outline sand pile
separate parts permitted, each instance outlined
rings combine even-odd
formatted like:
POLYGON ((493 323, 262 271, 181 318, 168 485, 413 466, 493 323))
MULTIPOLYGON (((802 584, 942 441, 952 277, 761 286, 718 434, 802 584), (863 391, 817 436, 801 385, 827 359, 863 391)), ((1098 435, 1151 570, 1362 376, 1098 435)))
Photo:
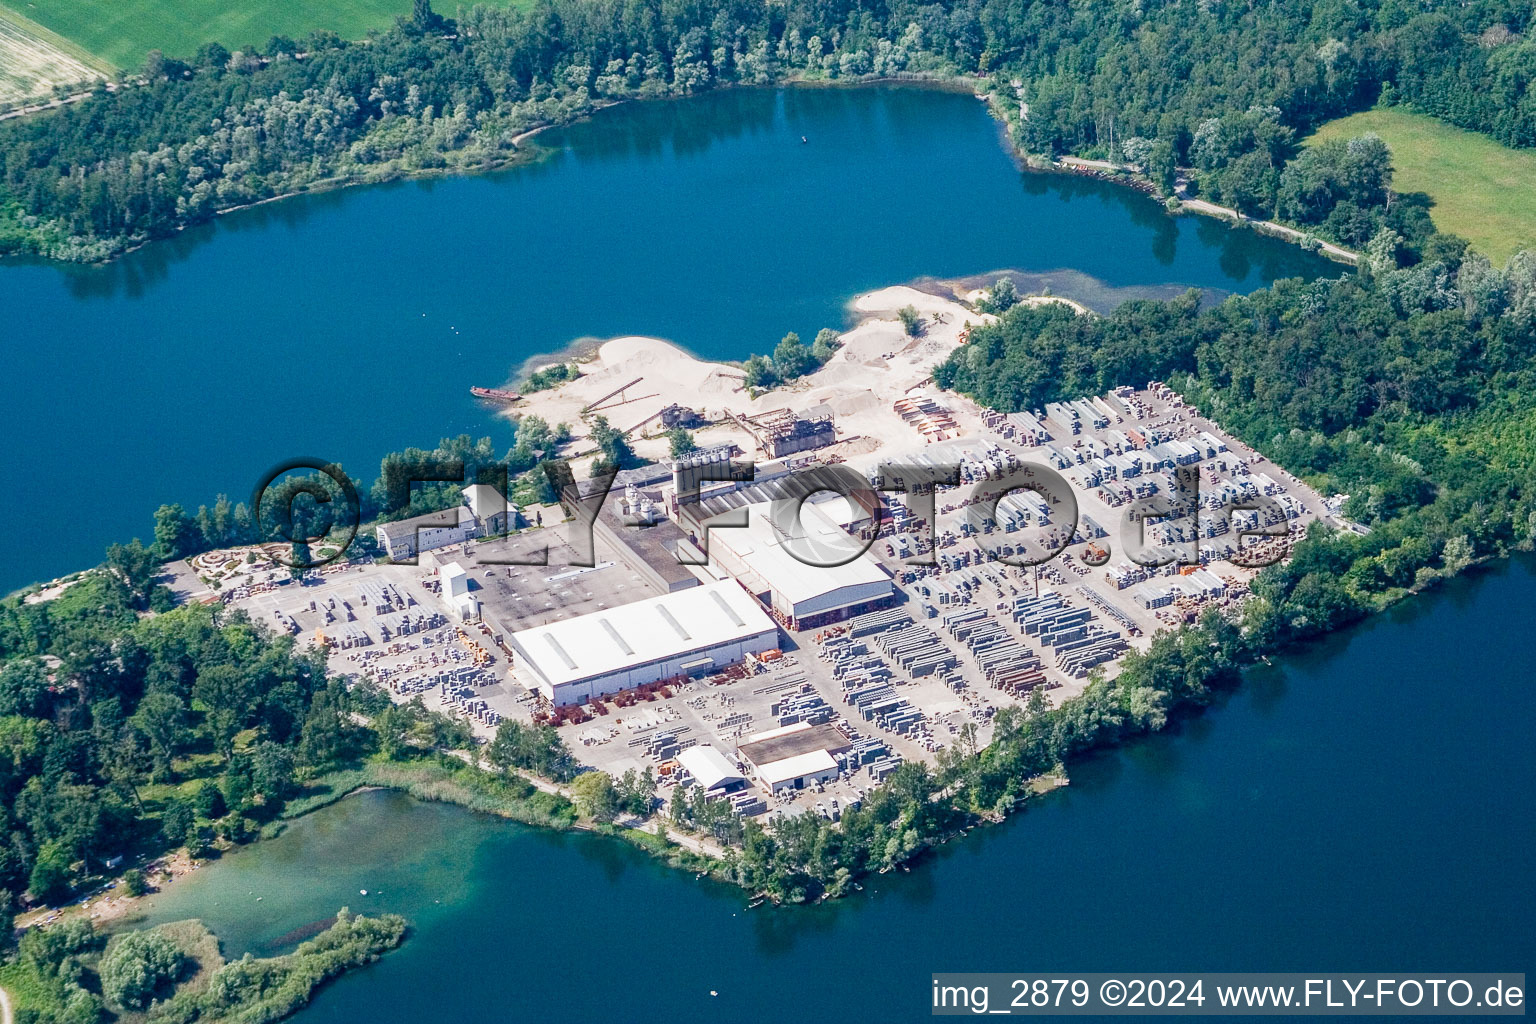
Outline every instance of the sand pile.
POLYGON ((839 439, 862 439, 859 449, 875 449, 888 442, 917 443, 917 434, 894 413, 892 403, 929 380, 934 367, 959 345, 968 326, 991 319, 959 302, 898 285, 859 296, 851 306, 863 319, 840 337, 841 348, 819 371, 754 398, 744 387, 740 367, 703 360, 664 340, 635 336, 615 338, 602 344, 591 359, 581 364, 582 376, 557 388, 532 394, 506 411, 508 416, 537 415, 552 423, 569 423, 576 437, 567 454, 591 451, 584 441, 593 417, 600 414, 616 427, 630 432, 630 441, 643 457, 663 458, 669 448, 658 418, 662 410, 675 404, 699 411, 716 425, 694 431, 699 445, 735 442, 752 456, 755 442, 731 417, 757 415, 784 408, 804 410, 822 401, 834 409, 839 439), (918 338, 908 336, 896 312, 909 304, 924 316, 924 331, 918 338), (621 394, 609 394, 628 384, 621 394))

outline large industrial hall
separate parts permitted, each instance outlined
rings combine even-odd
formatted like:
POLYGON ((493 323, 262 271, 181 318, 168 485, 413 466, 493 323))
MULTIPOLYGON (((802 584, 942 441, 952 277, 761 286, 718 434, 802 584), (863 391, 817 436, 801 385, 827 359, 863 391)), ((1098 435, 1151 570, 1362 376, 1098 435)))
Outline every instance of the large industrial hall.
POLYGON ((575 704, 669 678, 712 672, 779 647, 779 630, 760 605, 735 582, 727 580, 635 602, 512 633, 507 639, 516 655, 514 672, 556 706, 575 704))

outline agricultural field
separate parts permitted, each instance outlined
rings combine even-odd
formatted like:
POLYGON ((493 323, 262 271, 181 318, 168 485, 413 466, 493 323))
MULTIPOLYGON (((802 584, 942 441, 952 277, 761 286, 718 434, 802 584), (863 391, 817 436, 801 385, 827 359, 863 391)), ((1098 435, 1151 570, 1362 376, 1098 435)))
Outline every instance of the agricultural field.
MULTIPOLYGON (((371 30, 388 28, 397 16, 410 14, 412 0, 242 0, 236 4, 226 0, 4 0, 10 7, 122 69, 138 69, 150 49, 159 49, 169 56, 189 57, 205 42, 216 41, 231 49, 250 46, 263 47, 274 34, 298 39, 315 30, 328 29, 347 39, 361 39, 371 30)), ((458 4, 452 0, 438 0, 439 13, 452 16, 458 4)))
POLYGON ((0 109, 26 101, 49 97, 56 86, 74 86, 103 77, 110 67, 75 45, 40 26, 0 6, 0 109))
POLYGON ((1453 127, 1431 117, 1395 107, 1366 111, 1325 124, 1306 141, 1310 144, 1333 138, 1350 138, 1372 131, 1389 145, 1395 170, 1394 187, 1399 192, 1423 192, 1432 198, 1431 217, 1439 230, 1460 235, 1500 266, 1519 248, 1536 248, 1536 191, 1530 184, 1536 180, 1536 151, 1510 149, 1482 135, 1453 127))

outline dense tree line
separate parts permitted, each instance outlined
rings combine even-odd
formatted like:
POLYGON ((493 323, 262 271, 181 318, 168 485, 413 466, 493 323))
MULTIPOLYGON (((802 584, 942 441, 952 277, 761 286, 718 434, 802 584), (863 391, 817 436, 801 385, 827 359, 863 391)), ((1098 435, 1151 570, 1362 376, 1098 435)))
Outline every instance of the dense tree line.
POLYGON ((307 1004, 319 987, 347 970, 374 962, 405 940, 408 929, 405 919, 392 913, 371 917, 355 915, 343 907, 331 927, 299 945, 292 953, 261 960, 248 954, 215 970, 206 987, 195 991, 190 985, 153 1010, 148 1018, 155 1024, 195 1024, 199 1022, 244 1021, 259 1024, 281 1020, 307 1004))
POLYGON ((102 872, 107 859, 187 845, 196 852, 221 839, 239 843, 253 836, 295 791, 300 777, 346 762, 373 748, 372 736, 351 721, 356 700, 339 681, 326 678, 322 654, 298 649, 291 637, 276 638, 241 614, 195 605, 142 619, 125 587, 106 572, 92 572, 53 600, 29 603, 17 597, 0 602, 0 739, 7 753, 0 761, 6 843, 0 847, 0 889, 51 903, 68 897, 77 879, 102 872))
POLYGON ((673 802, 673 820, 741 843, 724 874, 753 889, 790 901, 844 893, 864 872, 891 869, 962 827, 1006 813, 1029 795, 1031 780, 1091 748, 1163 728, 1178 709, 1203 706, 1258 656, 1335 630, 1479 560, 1530 546, 1536 537, 1536 470, 1530 456, 1530 427, 1536 420, 1536 254, 1519 253, 1503 271, 1452 244, 1441 257, 1404 266, 1380 253, 1357 274, 1335 280, 1293 281, 1201 311, 1193 294, 1168 302, 1130 302, 1106 317, 1077 316, 1060 306, 1012 306, 995 323, 977 329, 937 372, 936 380, 1002 410, 1018 410, 1123 384, 1166 378, 1203 411, 1318 487, 1351 494, 1345 512, 1371 527, 1365 535, 1315 526, 1288 561, 1261 571, 1250 599, 1235 614, 1208 610, 1195 626, 1157 635, 1147 653, 1130 655, 1113 681, 1095 677, 1083 694, 1052 710, 1038 697, 998 713, 993 743, 978 751, 969 735, 942 752, 935 767, 908 763, 837 826, 807 814, 766 826, 725 820, 681 796, 673 802))
MULTIPOLYGON (((225 493, 191 513, 180 502, 161 505, 154 514, 152 541, 147 545, 138 539, 108 547, 106 568, 127 588, 136 608, 149 608, 152 596, 163 603, 154 610, 167 610, 166 593, 153 591, 152 582, 163 562, 225 547, 269 542, 299 536, 329 536, 339 541, 344 531, 339 512, 346 498, 336 480, 319 473, 300 473, 282 479, 263 500, 260 520, 247 501, 234 501, 225 493), (330 501, 325 505, 303 496, 306 485, 320 489, 330 501)), ((459 506, 465 482, 478 482, 507 489, 516 503, 548 503, 557 497, 541 464, 559 460, 558 449, 572 437, 568 424, 553 426, 530 414, 516 421, 514 446, 499 453, 490 438, 465 435, 442 439, 433 449, 412 448, 386 454, 371 486, 335 467, 348 480, 357 496, 359 524, 384 522, 459 506)), ((601 446, 622 463, 633 457, 621 435, 611 428, 600 436, 601 446)), ((351 553, 366 556, 374 551, 371 531, 364 529, 356 535, 351 553)))
POLYGON ((766 389, 791 382, 818 369, 828 361, 840 345, 838 332, 830 328, 822 328, 810 346, 806 346, 795 331, 787 333, 775 347, 771 355, 752 354, 744 363, 744 383, 751 388, 766 389))
POLYGON ((1504 144, 1519 147, 1536 146, 1536 43, 1528 37, 1532 28, 1532 5, 1528 2, 1503 5, 1438 5, 1428 14, 1402 18, 1402 25, 1390 34, 1389 55, 1393 72, 1382 95, 1385 101, 1407 103, 1461 127, 1488 134, 1504 144))
MULTIPOLYGON (((1391 155, 1385 143, 1375 135, 1326 142, 1314 148, 1298 149, 1294 132, 1281 121, 1279 109, 1269 106, 1204 120, 1196 129, 1188 153, 1196 191, 1201 197, 1228 204, 1250 217, 1286 221, 1313 229, 1320 235, 1355 248, 1363 247, 1385 227, 1418 244, 1435 234, 1423 196, 1397 197, 1391 191, 1391 155)), ((1156 144, 1135 138, 1127 143, 1127 150, 1155 152, 1156 144)), ((1158 173, 1151 156, 1140 159, 1141 166, 1168 179, 1174 173, 1166 168, 1158 173)))
MULTIPOLYGON (((723 0, 678 4, 650 0, 542 0, 527 9, 471 8, 453 23, 427 11, 361 45, 321 32, 299 43, 281 38, 233 52, 213 43, 180 61, 151 53, 136 84, 47 114, 0 123, 0 251, 31 250, 66 259, 100 259, 237 205, 335 182, 378 180, 416 171, 485 167, 514 157, 521 132, 581 115, 608 100, 688 94, 723 84, 775 82, 791 77, 846 80, 911 72, 985 77, 1019 144, 1031 152, 1095 155, 1138 162, 1167 183, 1177 167, 1199 164, 1211 188, 1247 209, 1275 211, 1296 135, 1324 120, 1379 100, 1410 103, 1518 146, 1536 143, 1529 4, 1486 0, 1444 9, 1388 0, 1302 5, 1269 0, 1243 5, 1210 0, 1113 0, 1085 6, 1058 0, 840 0, 795 0, 769 5, 723 0)), ((1314 202, 1318 173, 1286 190, 1288 208, 1328 220, 1314 202)), ((1358 207, 1362 197, 1345 188, 1343 199, 1358 207)))
POLYGON ((968 341, 936 371, 936 381, 1001 409, 1036 408, 1054 395, 1096 393, 1118 384, 1189 375, 1192 384, 1213 396, 1221 423, 1266 441, 1291 430, 1329 437, 1349 429, 1398 430, 1419 419, 1471 409, 1508 389, 1512 375, 1527 375, 1536 345, 1536 253, 1519 252, 1503 270, 1441 237, 1429 245, 1442 255, 1400 267, 1403 251, 1387 238, 1354 275, 1308 282, 1289 280, 1202 311, 1195 292, 1171 301, 1132 301, 1103 317, 1079 317, 1061 305, 1016 306, 996 322, 973 329, 968 341))

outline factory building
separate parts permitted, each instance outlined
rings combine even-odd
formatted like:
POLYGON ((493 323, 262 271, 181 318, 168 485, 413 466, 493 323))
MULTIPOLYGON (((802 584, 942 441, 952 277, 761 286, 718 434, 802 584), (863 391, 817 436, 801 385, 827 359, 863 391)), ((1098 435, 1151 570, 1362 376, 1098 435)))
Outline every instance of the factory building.
POLYGON ((479 524, 484 536, 496 536, 506 533, 515 523, 517 509, 507 501, 506 496, 495 486, 477 483, 463 489, 465 504, 479 524))
POLYGON ((727 758, 712 746, 700 745, 682 750, 677 756, 677 761, 709 797, 719 797, 744 790, 747 786, 747 780, 727 758))
POLYGON ((853 743, 840 731, 832 725, 817 725, 801 722, 747 736, 738 747, 738 755, 749 767, 761 786, 771 794, 800 789, 837 778, 839 771, 836 755, 850 748, 853 743))
POLYGON ((473 538, 500 535, 517 525, 518 507, 509 504, 499 490, 489 485, 474 484, 462 489, 464 504, 452 509, 438 511, 378 525, 374 534, 379 547, 392 562, 411 559, 420 553, 460 543, 473 538))
POLYGON ((757 603, 733 581, 722 581, 514 632, 507 638, 515 656, 514 671, 530 686, 557 706, 576 704, 638 686, 680 676, 709 673, 780 646, 778 628, 757 603))
MULTIPOLYGON (((882 505, 879 494, 861 481, 859 487, 850 489, 850 475, 836 467, 814 467, 797 471, 787 459, 756 463, 751 474, 740 479, 700 482, 697 495, 683 498, 683 468, 674 473, 673 487, 662 489, 663 499, 681 527, 696 538, 707 522, 727 512, 766 502, 793 500, 817 504, 850 533, 857 535, 871 534, 879 524, 882 505)), ((688 465, 680 461, 679 468, 688 465)))
POLYGON ((627 566, 660 592, 674 592, 699 586, 700 581, 683 562, 686 557, 690 562, 702 561, 701 556, 680 528, 671 520, 661 516, 659 506, 642 504, 646 499, 631 496, 638 488, 629 484, 616 501, 612 495, 603 503, 593 524, 595 536, 607 542, 619 555, 627 566))
POLYGON ((753 437, 759 450, 770 459, 780 459, 790 455, 826 447, 837 442, 833 410, 823 403, 800 414, 786 408, 755 415, 732 415, 731 419, 753 437))
POLYGON ((897 594, 889 574, 865 553, 841 565, 809 564, 802 554, 811 550, 821 552, 815 562, 832 562, 856 549, 859 545, 814 503, 800 505, 798 521, 788 525, 794 536, 787 536, 771 518, 771 502, 746 506, 747 524, 743 527, 724 527, 708 531, 708 550, 712 564, 733 577, 773 611, 776 618, 789 629, 797 631, 816 628, 889 605, 897 594))

